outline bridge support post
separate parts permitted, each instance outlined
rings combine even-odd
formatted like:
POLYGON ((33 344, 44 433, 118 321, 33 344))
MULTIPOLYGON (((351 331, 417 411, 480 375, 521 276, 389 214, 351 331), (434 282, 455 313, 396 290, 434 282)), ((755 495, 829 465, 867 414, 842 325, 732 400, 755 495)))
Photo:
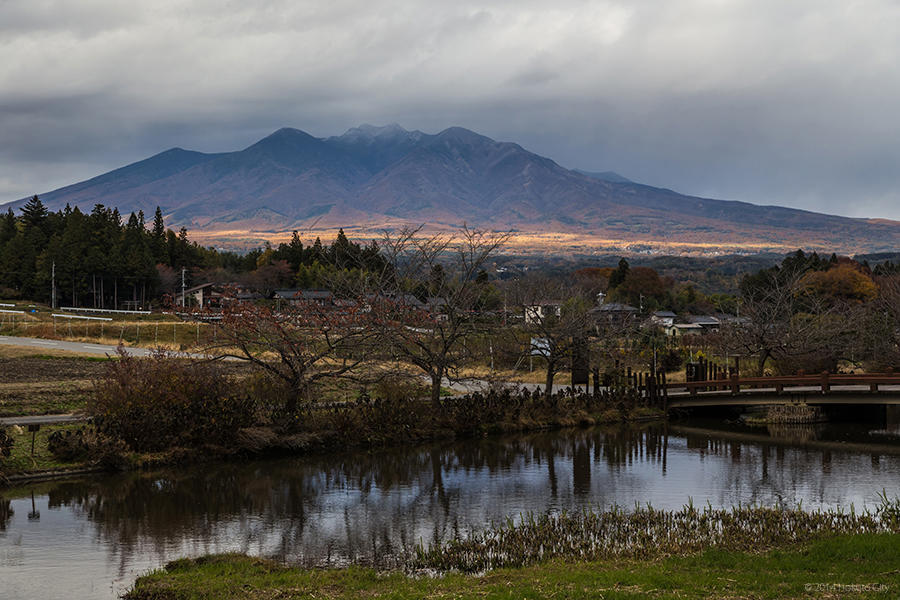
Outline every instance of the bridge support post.
POLYGON ((821 375, 821 389, 822 393, 828 393, 830 390, 829 378, 829 374, 827 371, 823 371, 821 375))

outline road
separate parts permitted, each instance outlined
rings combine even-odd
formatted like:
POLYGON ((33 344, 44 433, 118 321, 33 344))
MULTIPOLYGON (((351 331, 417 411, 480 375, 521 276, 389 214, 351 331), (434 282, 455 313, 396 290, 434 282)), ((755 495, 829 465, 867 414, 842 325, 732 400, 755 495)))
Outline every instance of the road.
MULTIPOLYGON (((116 346, 95 344, 90 343, 22 337, 0 336, 0 344, 27 347, 46 350, 50 349, 81 353, 82 354, 112 355, 116 353, 116 346)), ((126 347, 127 353, 137 356, 147 356, 151 353, 150 349, 135 347, 126 347)))
MULTIPOLYGON (((75 342, 25 337, 0 336, 0 345, 7 345, 27 347, 47 350, 51 349, 85 354, 108 355, 114 355, 117 350, 116 346, 79 342, 75 342)), ((485 390, 490 386, 487 380, 469 379, 453 383, 445 379, 444 386, 455 391, 465 393, 485 390)), ((136 347, 124 347, 128 354, 136 356, 149 356, 152 351, 146 348, 136 347)), ((532 383, 519 383, 519 388, 533 390, 543 385, 532 383)), ((562 391, 570 386, 557 384, 553 386, 556 393, 562 391)), ((206 355, 184 353, 180 356, 203 358, 206 355)))

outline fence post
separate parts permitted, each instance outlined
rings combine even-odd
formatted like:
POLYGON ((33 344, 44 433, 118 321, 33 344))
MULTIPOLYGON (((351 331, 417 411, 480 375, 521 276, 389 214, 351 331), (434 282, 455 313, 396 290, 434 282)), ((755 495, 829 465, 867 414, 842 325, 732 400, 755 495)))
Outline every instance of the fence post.
POLYGON ((821 381, 822 393, 827 393, 830 391, 829 376, 828 371, 823 371, 821 377, 821 381))
POLYGON ((740 386, 739 375, 735 372, 731 377, 731 391, 732 395, 738 395, 740 391, 740 386))

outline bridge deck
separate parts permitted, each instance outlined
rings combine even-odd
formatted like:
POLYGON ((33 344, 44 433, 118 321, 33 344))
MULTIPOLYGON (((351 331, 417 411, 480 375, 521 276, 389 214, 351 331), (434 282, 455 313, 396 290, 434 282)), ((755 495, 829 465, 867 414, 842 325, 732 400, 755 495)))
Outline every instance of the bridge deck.
POLYGON ((753 378, 732 378, 709 381, 665 384, 667 406, 672 408, 687 407, 791 404, 805 403, 814 405, 844 404, 900 405, 900 376, 891 374, 841 375, 822 374, 811 376, 753 378))

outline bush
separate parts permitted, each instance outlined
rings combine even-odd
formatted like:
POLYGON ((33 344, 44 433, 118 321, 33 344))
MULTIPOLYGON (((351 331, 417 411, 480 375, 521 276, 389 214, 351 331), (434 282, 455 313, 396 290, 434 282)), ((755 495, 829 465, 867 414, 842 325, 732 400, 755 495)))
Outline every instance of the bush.
POLYGON ((83 427, 77 430, 58 430, 51 433, 47 440, 47 447, 51 454, 58 459, 64 461, 71 461, 83 459, 87 456, 89 449, 85 439, 83 427))
POLYGON ((833 373, 837 372, 838 365, 838 361, 836 357, 832 355, 824 353, 810 353, 799 356, 784 357, 774 361, 774 370, 776 375, 795 375, 801 371, 808 374, 817 374, 827 371, 833 373))
POLYGON ((4 427, 0 426, 0 454, 4 457, 9 457, 11 453, 14 442, 13 438, 9 435, 4 427))
POLYGON ((381 400, 396 401, 427 397, 431 389, 424 385, 420 379, 411 377, 389 376, 378 382, 374 387, 373 396, 381 400))
POLYGON ((164 351, 158 351, 148 358, 136 358, 119 349, 119 360, 109 362, 104 376, 96 383, 94 393, 88 404, 88 409, 99 432, 123 441, 133 450, 140 452, 159 451, 175 446, 196 446, 206 444, 226 445, 233 442, 239 429, 252 425, 255 417, 255 404, 249 397, 236 388, 215 363, 174 358, 164 351))
POLYGON ((120 469, 125 467, 127 463, 126 453, 127 449, 123 441, 113 438, 98 431, 96 427, 90 425, 74 430, 58 430, 52 433, 47 440, 48 450, 58 459, 62 461, 89 461, 111 469, 120 469))
POLYGON ((684 363, 684 356, 682 352, 671 348, 670 350, 662 352, 659 357, 660 361, 660 365, 666 372, 674 372, 680 370, 684 363))

